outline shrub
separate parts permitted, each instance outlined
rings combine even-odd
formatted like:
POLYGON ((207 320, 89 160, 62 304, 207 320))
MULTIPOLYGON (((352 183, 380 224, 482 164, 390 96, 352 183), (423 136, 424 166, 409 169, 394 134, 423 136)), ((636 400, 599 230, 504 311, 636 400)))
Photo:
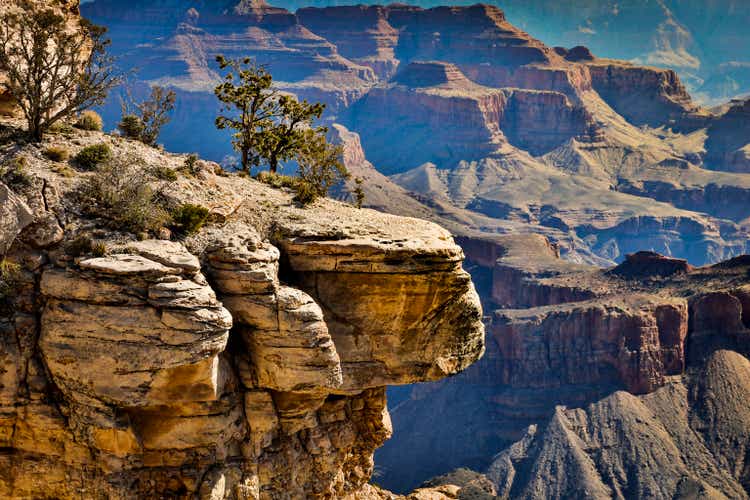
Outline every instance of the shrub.
POLYGON ((52 161, 57 162, 63 162, 69 160, 70 154, 66 147, 59 146, 51 146, 46 148, 43 153, 45 157, 52 161))
POLYGON ((0 166, 0 180, 10 187, 15 190, 21 190, 33 185, 33 177, 27 173, 27 159, 23 156, 17 156, 0 166))
POLYGON ((325 197, 331 187, 349 178, 349 173, 340 160, 343 153, 343 147, 329 144, 324 136, 315 130, 308 130, 308 135, 297 157, 299 180, 295 188, 296 195, 295 200, 303 205, 307 205, 319 197, 325 197))
POLYGON ((294 200, 302 205, 308 205, 316 200, 320 195, 319 189, 311 182, 304 180, 299 180, 295 185, 294 191, 295 195, 294 200))
POLYGON ((87 110, 82 113, 74 125, 75 127, 83 130, 92 131, 103 131, 103 120, 99 114, 92 110, 87 110))
POLYGON ((134 102, 128 91, 127 98, 122 100, 122 126, 121 131, 129 138, 135 139, 154 147, 163 127, 170 121, 170 114, 174 109, 176 101, 176 93, 159 86, 154 86, 148 99, 138 103, 134 102))
POLYGON ((166 207, 167 203, 161 193, 153 189, 139 167, 137 160, 130 159, 107 163, 98 169, 95 175, 91 176, 81 188, 79 195, 81 204, 94 215, 107 217, 115 227, 135 233, 146 232, 155 232, 167 224, 170 218, 166 207))
POLYGON ((172 182, 177 180, 178 176, 176 171, 166 166, 156 166, 150 169, 151 175, 160 180, 168 181, 172 182))
POLYGON ((145 125, 141 119, 141 118, 136 115, 130 114, 126 114, 121 119, 118 125, 119 130, 123 136, 130 139, 139 140, 145 129, 145 125))
POLYGON ((65 253, 73 257, 79 257, 85 255, 92 255, 99 257, 106 255, 107 249, 105 243, 101 242, 96 242, 88 235, 84 234, 79 236, 73 240, 69 241, 64 247, 65 253))
POLYGON ((205 223, 209 214, 209 210, 205 207, 198 205, 187 203, 178 207, 172 214, 172 218, 176 228, 185 234, 192 234, 200 230, 200 229, 205 223))
MULTIPOLYGON (((6 299, 12 297, 20 275, 20 266, 17 264, 7 259, 4 258, 0 260, 0 299, 6 299)), ((7 301, 3 300, 4 304, 7 301)))
POLYGON ((298 181, 296 178, 289 176, 266 171, 261 171, 256 176, 256 180, 269 185, 275 188, 286 188, 295 189, 298 181))
POLYGON ((74 129, 69 123, 65 122, 57 122, 50 126, 47 132, 53 134, 65 135, 68 136, 74 133, 74 129))
POLYGON ((197 174, 199 170, 198 165, 199 156, 196 154, 189 154, 186 158, 183 164, 179 169, 179 171, 187 175, 193 176, 197 174))
POLYGON ((105 143, 101 143, 88 146, 84 148, 76 155, 75 160, 80 167, 86 170, 95 170, 103 164, 109 162, 112 158, 112 152, 109 146, 105 143))

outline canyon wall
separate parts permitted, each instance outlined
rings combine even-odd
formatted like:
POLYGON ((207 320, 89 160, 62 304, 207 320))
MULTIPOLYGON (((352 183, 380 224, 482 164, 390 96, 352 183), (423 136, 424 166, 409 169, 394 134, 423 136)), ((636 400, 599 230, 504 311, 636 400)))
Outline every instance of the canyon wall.
POLYGON ((420 483, 420 476, 445 474, 427 483, 462 485, 468 495, 477 482, 464 485, 463 472, 451 470, 465 466, 481 473, 492 485, 485 488, 498 498, 565 498, 582 495, 593 498, 629 497, 686 498, 695 493, 747 499, 747 473, 744 460, 748 437, 744 423, 747 411, 738 408, 747 389, 744 379, 750 351, 747 315, 747 259, 742 257, 710 267, 696 268, 683 261, 648 252, 633 253, 619 266, 607 269, 571 264, 559 259, 555 248, 541 237, 513 236, 486 240, 462 239, 471 271, 478 277, 494 269, 492 287, 481 292, 486 309, 495 309, 488 323, 488 352, 478 364, 451 380, 417 387, 392 411, 395 425, 408 427, 380 451, 376 459, 384 468, 385 486, 402 492, 420 483), (434 421, 436 414, 451 424, 441 426, 432 434, 421 432, 413 422, 434 421), (419 463, 418 472, 404 469, 406 463, 419 463), (729 441, 717 440, 719 432, 729 441))

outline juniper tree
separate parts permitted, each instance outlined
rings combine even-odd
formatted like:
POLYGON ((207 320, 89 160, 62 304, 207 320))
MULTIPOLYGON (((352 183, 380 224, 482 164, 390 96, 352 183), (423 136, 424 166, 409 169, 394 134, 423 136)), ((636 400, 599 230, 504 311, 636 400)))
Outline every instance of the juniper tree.
MULTIPOLYGON (((272 75, 263 67, 255 64, 248 58, 241 60, 229 60, 219 55, 217 61, 221 70, 228 70, 222 83, 215 88, 215 94, 222 104, 221 113, 216 119, 216 128, 233 130, 233 146, 241 155, 242 169, 247 172, 253 167, 266 163, 273 174, 277 171, 280 163, 295 159, 305 145, 305 141, 310 140, 313 136, 306 132, 313 129, 313 122, 320 118, 325 108, 324 104, 301 101, 274 88, 272 75)), ((319 134, 325 134, 325 128, 315 128, 319 134)))
POLYGON ((222 104, 221 109, 222 114, 217 117, 215 122, 218 129, 230 129, 234 131, 232 145, 241 155, 241 164, 243 171, 249 172, 251 167, 260 165, 261 159, 261 145, 280 113, 279 92, 273 88, 272 75, 261 66, 256 65, 248 58, 241 60, 230 60, 217 55, 217 62, 222 70, 228 70, 222 83, 215 88, 215 95, 222 104))
POLYGON ((109 42, 105 37, 106 29, 82 19, 76 30, 67 24, 65 16, 53 8, 43 8, 26 0, 16 0, 0 17, 0 66, 6 75, 5 81, 0 84, 12 97, 24 114, 31 139, 38 142, 52 125, 89 107, 103 103, 109 91, 121 81, 120 76, 116 72, 113 58, 106 53, 109 42))
POLYGON ((316 148, 320 136, 324 136, 327 130, 323 128, 316 129, 314 134, 309 133, 314 121, 322 116, 325 106, 319 103, 309 103, 305 100, 300 102, 293 97, 285 95, 279 98, 279 115, 277 121, 263 136, 260 149, 260 157, 268 163, 270 171, 275 173, 280 162, 289 161, 302 152, 316 148), (312 140, 315 144, 307 144, 312 140))
POLYGON ((160 86, 152 86, 149 99, 135 103, 129 91, 121 102, 122 118, 118 126, 121 132, 126 136, 152 146, 155 145, 163 126, 170 122, 170 114, 174 109, 176 101, 176 95, 174 91, 166 89, 160 86))

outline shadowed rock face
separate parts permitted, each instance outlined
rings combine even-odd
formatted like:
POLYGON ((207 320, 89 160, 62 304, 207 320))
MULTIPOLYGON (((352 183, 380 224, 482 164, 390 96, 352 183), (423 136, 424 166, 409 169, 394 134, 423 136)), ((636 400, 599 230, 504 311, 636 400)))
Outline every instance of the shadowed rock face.
POLYGON ((748 120, 750 116, 750 100, 732 101, 730 108, 709 128, 706 144, 707 153, 706 162, 709 168, 734 172, 750 172, 750 147, 748 147, 748 120))
MULTIPOLYGON (((138 238, 113 226, 105 209, 96 213, 81 206, 76 194, 88 177, 72 170, 61 176, 39 152, 50 144, 25 147, 27 183, 0 184, 1 243, 0 310, 0 493, 3 498, 55 497, 130 498, 380 498, 382 493, 366 485, 373 470, 373 453, 392 433, 384 386, 440 379, 463 371, 484 353, 481 306, 469 274, 462 270, 463 253, 446 230, 425 221, 395 217, 324 200, 305 210, 291 203, 291 195, 250 180, 223 174, 217 164, 199 161, 197 174, 166 184, 149 174, 153 166, 177 170, 184 158, 96 132, 81 132, 64 146, 73 150, 105 140, 115 154, 144 167, 134 173, 178 205, 188 201, 210 207, 210 219, 200 232, 178 241, 138 238), (98 246, 80 244, 82 236, 96 240, 98 246)), ((2 160, 15 160, 16 150, 2 160)))

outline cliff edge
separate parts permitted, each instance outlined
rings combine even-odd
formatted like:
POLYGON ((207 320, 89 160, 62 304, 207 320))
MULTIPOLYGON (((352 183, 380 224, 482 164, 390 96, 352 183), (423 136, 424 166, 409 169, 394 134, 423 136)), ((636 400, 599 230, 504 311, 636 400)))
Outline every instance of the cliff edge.
POLYGON ((463 254, 448 232, 431 223, 362 210, 326 199, 304 209, 293 204, 290 193, 223 171, 214 163, 199 161, 187 169, 185 158, 97 132, 64 130, 37 146, 16 142, 12 124, 5 123, 0 163, 0 255, 2 259, 0 329, 0 497, 9 498, 52 496, 59 498, 366 498, 385 494, 367 485, 373 469, 373 453, 391 434, 384 386, 439 379, 465 369, 484 353, 484 334, 479 301, 469 274, 462 270, 463 254), (90 196, 101 178, 155 204, 130 207, 146 219, 163 208, 197 204, 209 209, 207 224, 188 236, 178 228, 153 227, 135 234, 123 224, 135 215, 122 210, 129 202, 90 196), (106 143, 113 153, 109 166, 87 171, 76 160, 50 161, 52 147, 75 154, 88 145, 106 143))

